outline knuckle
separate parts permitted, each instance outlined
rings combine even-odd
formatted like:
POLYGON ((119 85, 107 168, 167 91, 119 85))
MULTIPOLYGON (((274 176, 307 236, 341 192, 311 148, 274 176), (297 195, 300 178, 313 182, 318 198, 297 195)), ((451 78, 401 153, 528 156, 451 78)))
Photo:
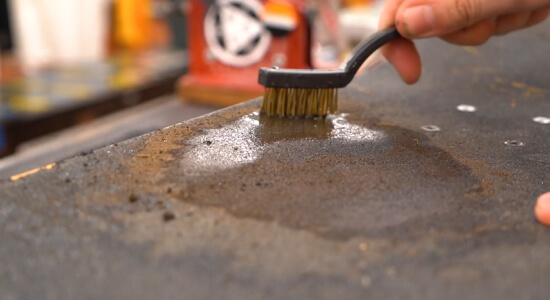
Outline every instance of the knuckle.
POLYGON ((485 35, 479 35, 473 38, 472 39, 470 43, 471 46, 479 46, 484 44, 490 39, 491 35, 487 34, 483 34, 485 35))
POLYGON ((532 13, 526 25, 526 27, 529 27, 540 23, 547 19, 550 13, 550 9, 541 9, 543 10, 539 10, 532 13))
POLYGON ((494 32, 494 30, 489 27, 484 28, 478 32, 472 34, 471 43, 472 46, 478 46, 484 44, 493 36, 494 32))
POLYGON ((481 45, 485 43, 495 34, 494 27, 489 24, 485 23, 479 23, 475 25, 461 30, 449 35, 445 37, 445 40, 451 43, 466 46, 477 46, 481 45))
POLYGON ((476 21, 478 14, 479 16, 480 8, 479 1, 475 0, 455 0, 455 10, 458 18, 468 25, 472 24, 476 21))

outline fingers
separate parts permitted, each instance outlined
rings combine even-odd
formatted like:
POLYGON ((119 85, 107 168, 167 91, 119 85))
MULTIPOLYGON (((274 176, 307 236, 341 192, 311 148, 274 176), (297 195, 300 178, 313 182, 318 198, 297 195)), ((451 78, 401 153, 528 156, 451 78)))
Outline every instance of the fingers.
MULTIPOLYGON (((380 19, 379 28, 385 29, 395 25, 402 35, 410 39, 431 37, 438 36, 453 44, 474 46, 484 44, 491 36, 505 34, 515 30, 533 26, 545 20, 549 15, 550 0, 419 0, 387 0, 380 19)), ((401 39, 393 42, 383 48, 383 54, 396 69, 407 84, 415 83, 419 78, 421 71, 420 57, 413 43, 408 40, 401 39)))
POLYGON ((535 207, 535 215, 538 221, 545 225, 550 226, 550 192, 547 193, 543 195, 542 195, 538 198, 537 203, 535 207))
POLYGON ((537 10, 532 12, 521 13, 511 14, 500 16, 497 20, 497 26, 495 30, 495 35, 501 35, 509 33, 513 31, 533 26, 538 24, 547 19, 550 12, 550 9, 546 8, 546 9, 537 10))
POLYGON ((441 37, 446 41, 454 44, 461 45, 476 46, 485 43, 492 35, 501 35, 509 33, 513 31, 533 26, 547 19, 550 12, 549 8, 537 11, 524 13, 518 13, 503 15, 495 19, 489 19, 476 23, 469 27, 457 31, 441 37))
POLYGON ((397 11, 396 22, 401 33, 410 38, 421 38, 447 35, 461 29, 470 27, 478 22, 492 18, 496 16, 520 12, 527 12, 547 8, 549 4, 548 0, 504 0, 498 1, 476 0, 406 0, 402 2, 397 11))
POLYGON ((503 15, 497 18, 497 25, 495 29, 495 35, 501 35, 506 34, 515 30, 523 28, 527 25, 531 17, 532 13, 528 12, 524 13, 519 13, 503 15))
MULTIPOLYGON (((411 84, 416 83, 420 77, 421 71, 421 66, 420 57, 412 41, 404 39, 399 39, 388 44, 382 48, 382 53, 386 58, 395 68, 404 82, 411 84)), ((379 29, 386 29, 395 25, 395 16, 399 7, 405 0, 393 0, 391 1, 386 1, 379 23, 379 29)))
POLYGON ((392 42, 382 48, 382 52, 386 58, 394 67, 400 75, 404 82, 408 84, 416 83, 420 77, 421 73, 421 61, 417 50, 412 41, 405 39, 400 39, 392 42))
POLYGON ((548 18, 550 14, 550 8, 546 8, 544 9, 538 10, 532 13, 531 17, 526 26, 526 27, 530 27, 538 24, 542 22, 548 18))
POLYGON ((495 20, 486 20, 477 23, 467 28, 463 29, 442 37, 442 39, 448 42, 459 45, 471 46, 475 46, 483 44, 494 34, 497 25, 495 20))
POLYGON ((388 0, 390 1, 386 1, 382 12, 380 16, 379 25, 380 26, 378 26, 380 30, 387 29, 395 25, 395 17, 398 10, 398 9, 405 0, 388 0))

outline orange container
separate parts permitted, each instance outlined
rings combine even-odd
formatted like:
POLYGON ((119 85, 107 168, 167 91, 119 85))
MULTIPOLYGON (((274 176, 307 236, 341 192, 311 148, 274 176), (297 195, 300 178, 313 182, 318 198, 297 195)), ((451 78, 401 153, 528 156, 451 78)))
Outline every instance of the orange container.
POLYGON ((262 95, 264 88, 257 83, 258 71, 261 67, 277 66, 287 68, 311 68, 311 55, 310 28, 303 10, 291 2, 250 0, 219 0, 207 7, 202 0, 190 0, 190 6, 187 14, 188 18, 189 57, 190 61, 189 73, 180 79, 178 89, 183 100, 221 106, 232 105, 262 95), (294 26, 277 28, 276 16, 265 22, 266 7, 278 4, 292 5, 296 20, 294 26))

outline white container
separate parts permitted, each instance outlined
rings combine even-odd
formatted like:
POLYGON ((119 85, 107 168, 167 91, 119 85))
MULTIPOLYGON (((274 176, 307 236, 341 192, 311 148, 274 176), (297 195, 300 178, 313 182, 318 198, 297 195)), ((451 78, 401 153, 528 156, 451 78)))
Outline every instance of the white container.
POLYGON ((14 30, 14 39, 16 53, 25 71, 31 71, 41 67, 55 65, 72 65, 105 59, 107 38, 108 6, 111 0, 10 0, 9 4, 14 30))

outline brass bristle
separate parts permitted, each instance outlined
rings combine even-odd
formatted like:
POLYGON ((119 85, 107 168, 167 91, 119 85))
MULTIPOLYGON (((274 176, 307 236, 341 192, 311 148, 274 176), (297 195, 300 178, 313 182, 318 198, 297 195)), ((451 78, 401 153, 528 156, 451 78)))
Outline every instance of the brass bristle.
POLYGON ((269 116, 290 117, 304 117, 308 118, 319 117, 324 117, 329 113, 333 113, 337 111, 338 105, 338 89, 333 88, 323 89, 284 88, 279 88, 267 87, 265 91, 261 109, 261 112, 269 116))

